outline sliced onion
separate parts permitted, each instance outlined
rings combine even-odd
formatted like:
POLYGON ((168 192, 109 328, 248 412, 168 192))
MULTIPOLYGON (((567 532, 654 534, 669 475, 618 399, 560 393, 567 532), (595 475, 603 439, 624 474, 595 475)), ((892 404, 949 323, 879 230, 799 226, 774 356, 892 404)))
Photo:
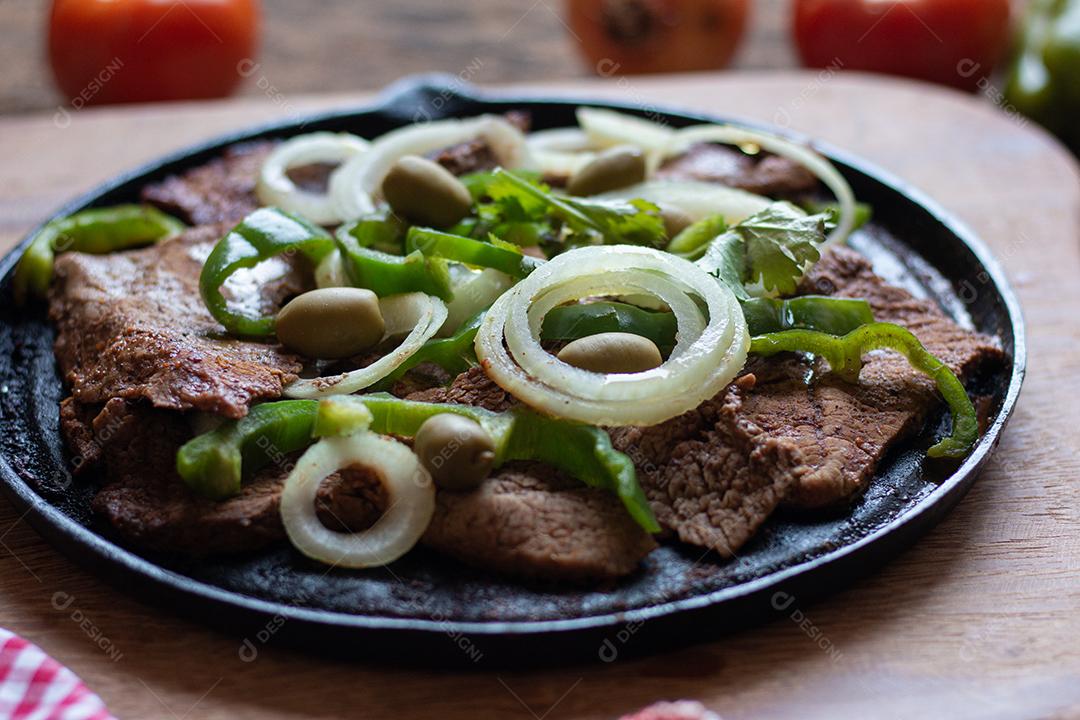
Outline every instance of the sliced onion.
POLYGON ((837 227, 828 235, 827 244, 843 242, 853 229, 856 209, 854 193, 846 180, 830 161, 807 147, 768 133, 727 125, 699 125, 678 130, 674 135, 665 155, 669 156, 683 153, 691 144, 707 142, 741 145, 752 144, 798 163, 811 172, 834 193, 840 206, 840 217, 837 227))
POLYGON ((533 408, 553 415, 597 425, 615 426, 656 424, 694 408, 721 391, 743 367, 749 342, 745 319, 733 293, 691 262, 660 251, 637 246, 611 246, 574 249, 555 257, 504 294, 488 311, 477 335, 476 350, 486 372, 499 386, 533 408), (588 296, 647 293, 671 306, 678 326, 676 349, 660 367, 637 373, 603 375, 574 367, 545 351, 539 342, 544 315, 559 304, 588 296), (707 310, 706 319, 693 298, 703 299, 707 310))
POLYGON ((314 277, 317 288, 336 287, 347 287, 351 285, 345 270, 340 251, 336 249, 325 256, 315 268, 314 277))
POLYGON ((714 183, 688 180, 658 180, 648 181, 598 195, 601 199, 628 199, 641 198, 662 206, 671 206, 683 211, 694 221, 718 214, 723 215, 729 224, 736 223, 764 209, 775 201, 766 197, 714 183))
POLYGON ((330 180, 330 192, 338 212, 346 220, 356 218, 373 210, 383 179, 393 163, 402 157, 410 155, 423 155, 454 145, 476 139, 484 139, 501 166, 510 169, 530 169, 534 166, 522 132, 504 118, 496 116, 483 116, 469 119, 453 119, 406 126, 390 132, 378 138, 372 143, 369 152, 348 162, 333 173, 330 180))
POLYGON ((668 126, 638 117, 606 109, 582 107, 576 111, 577 121, 593 145, 602 148, 625 144, 630 144, 641 148, 647 153, 663 153, 670 144, 674 131, 668 126))
POLYGON ((495 300, 515 283, 510 276, 491 268, 480 271, 470 270, 460 265, 460 269, 452 271, 463 275, 455 280, 453 287, 454 296, 447 306, 448 316, 437 335, 444 337, 451 335, 464 323, 481 311, 491 306, 495 300))
POLYGON ((316 163, 342 164, 366 152, 370 144, 358 136, 346 133, 317 132, 294 137, 280 144, 273 150, 262 164, 256 187, 256 193, 261 203, 300 214, 316 223, 327 225, 338 223, 341 219, 329 194, 309 192, 298 187, 288 176, 287 171, 293 168, 316 163))
POLYGON ((527 137, 526 142, 539 170, 546 176, 569 177, 597 157, 593 146, 585 132, 577 128, 558 128, 534 132, 527 137))
POLYGON ((371 386, 388 375, 418 350, 428 339, 432 338, 446 320, 448 310, 442 300, 422 293, 408 293, 379 299, 385 325, 384 339, 407 333, 403 341, 392 351, 370 365, 334 376, 297 380, 285 388, 284 395, 293 398, 317 398, 331 395, 350 394, 371 386))
POLYGON ((294 546, 307 557, 335 566, 358 568, 383 566, 399 558, 413 547, 424 533, 434 513, 435 491, 430 476, 410 449, 397 441, 366 432, 348 436, 321 439, 304 453, 286 480, 281 499, 281 516, 287 535, 294 546), (373 527, 358 533, 336 532, 324 526, 317 516, 314 502, 321 482, 335 472, 356 464, 376 471, 387 493, 387 509, 373 527))

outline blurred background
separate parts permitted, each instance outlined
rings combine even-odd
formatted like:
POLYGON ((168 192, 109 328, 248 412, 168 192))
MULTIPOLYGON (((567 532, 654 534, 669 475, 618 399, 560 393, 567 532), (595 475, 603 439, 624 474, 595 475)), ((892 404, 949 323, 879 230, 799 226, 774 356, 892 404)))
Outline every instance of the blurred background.
POLYGON ((307 0, 0 0, 0 113, 11 114, 99 104, 243 95, 278 97, 375 89, 409 73, 441 70, 475 83, 527 82, 595 75, 723 69, 825 68, 829 72, 859 69, 917 77, 978 94, 1007 113, 1022 112, 1054 130, 1076 148, 1080 113, 1080 0, 637 0, 307 0))

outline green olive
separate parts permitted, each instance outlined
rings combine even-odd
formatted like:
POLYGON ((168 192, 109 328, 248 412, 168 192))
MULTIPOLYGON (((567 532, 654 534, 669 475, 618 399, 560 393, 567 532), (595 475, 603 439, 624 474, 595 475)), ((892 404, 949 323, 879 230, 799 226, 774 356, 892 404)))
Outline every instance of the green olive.
POLYGON ((477 423, 469 418, 453 413, 441 413, 430 418, 421 425, 416 434, 413 447, 414 451, 437 485, 448 490, 466 490, 474 488, 488 476, 495 458, 495 447, 491 436, 477 423))
POLYGON ((405 156, 396 161, 388 171, 382 183, 382 194, 395 213, 414 223, 441 228, 452 226, 466 216, 472 204, 471 195, 463 183, 438 163, 418 156, 405 156))
POLYGON ((642 372, 660 366, 664 360, 656 345, 649 339, 635 334, 619 332, 606 332, 580 338, 569 343, 556 355, 561 361, 579 368, 600 373, 629 373, 642 372))
POLYGON ((624 187, 643 181, 646 175, 646 164, 644 155, 639 149, 631 146, 616 146, 600 153, 592 160, 572 175, 566 185, 566 189, 569 194, 579 196, 589 196, 624 187))
POLYGON ((276 330, 278 338, 283 345, 307 357, 331 359, 350 357, 374 346, 381 340, 384 332, 384 321, 377 296, 371 290, 348 287, 332 287, 313 290, 299 295, 284 306, 277 315, 276 330))
POLYGON ((683 230, 694 222, 693 218, 680 208, 664 203, 659 203, 660 215, 663 221, 667 238, 672 239, 676 236, 683 230))

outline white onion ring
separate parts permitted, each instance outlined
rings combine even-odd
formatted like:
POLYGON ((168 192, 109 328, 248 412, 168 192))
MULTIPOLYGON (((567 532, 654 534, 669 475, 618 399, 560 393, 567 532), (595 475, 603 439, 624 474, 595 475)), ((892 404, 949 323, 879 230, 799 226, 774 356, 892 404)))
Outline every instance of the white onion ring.
POLYGON ((358 568, 383 566, 399 558, 411 549, 421 537, 429 524, 435 508, 435 491, 430 476, 410 449, 397 441, 367 432, 362 432, 350 436, 325 438, 314 444, 303 454, 286 480, 281 499, 281 516, 288 538, 298 550, 310 558, 335 566, 358 568), (316 514, 315 499, 321 482, 336 471, 355 465, 371 468, 377 472, 387 493, 388 507, 374 526, 362 532, 349 534, 333 531, 323 525, 316 514))
POLYGON ((698 125, 676 131, 669 146, 665 152, 667 156, 679 154, 695 143, 712 142, 736 145, 755 144, 768 151, 799 163, 811 172, 834 193, 840 206, 840 216, 838 224, 828 236, 825 244, 842 243, 853 229, 856 209, 854 193, 846 180, 829 160, 809 148, 771 134, 729 125, 698 125))
POLYGON ((348 162, 336 170, 330 178, 330 192, 338 212, 344 220, 353 219, 372 211, 384 177, 395 161, 407 155, 422 155, 464 142, 480 138, 487 143, 501 166, 510 169, 531 168, 533 164, 522 132, 504 118, 496 116, 481 116, 476 118, 445 120, 406 126, 390 132, 376 139, 367 153, 348 162))
POLYGON ((339 223, 341 219, 329 194, 309 192, 298 187, 287 175, 288 169, 315 163, 330 163, 341 164, 368 151, 369 143, 360 137, 346 133, 315 132, 294 137, 277 146, 268 156, 261 167, 256 187, 256 193, 261 203, 297 213, 318 224, 329 225, 339 223))
POLYGON ((526 143, 541 173, 547 176, 569 177, 597 157, 593 146, 585 132, 578 128, 556 128, 534 132, 527 136, 526 143))
POLYGON ((398 347, 370 365, 335 376, 296 380, 284 389, 284 395, 291 398, 318 398, 332 395, 351 394, 370 386, 387 376, 416 352, 428 339, 432 338, 446 320, 447 310, 445 303, 440 299, 417 292, 380 298, 380 306, 385 322, 384 340, 407 332, 408 334, 398 347))
POLYGON ((663 153, 669 145, 674 132, 670 127, 650 120, 607 109, 584 107, 579 107, 576 112, 577 121, 594 146, 602 148, 625 144, 630 144, 641 148, 647 153, 663 153))
POLYGON ((638 246, 598 246, 572 250, 555 257, 504 294, 487 313, 476 337, 476 352, 486 372, 499 386, 533 408, 553 415, 597 425, 617 426, 656 424, 694 408, 715 395, 734 378, 744 364, 750 340, 741 308, 732 292, 694 264, 669 254, 638 246), (543 350, 539 339, 544 315, 555 305, 577 298, 625 291, 650 293, 671 305, 678 324, 677 349, 660 367, 640 373, 612 374, 594 373, 571 366, 543 350), (707 324, 688 293, 703 298, 708 310, 707 324))
POLYGON ((694 221, 715 215, 723 215, 729 225, 737 223, 771 205, 774 201, 769 198, 739 189, 702 181, 656 179, 597 195, 598 199, 628 199, 640 198, 662 206, 671 206, 683 211, 694 221))

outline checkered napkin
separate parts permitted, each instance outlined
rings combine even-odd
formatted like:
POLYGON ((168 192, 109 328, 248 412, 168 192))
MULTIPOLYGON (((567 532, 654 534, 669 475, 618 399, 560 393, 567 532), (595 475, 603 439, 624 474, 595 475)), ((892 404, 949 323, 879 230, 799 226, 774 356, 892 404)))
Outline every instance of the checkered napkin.
POLYGON ((0 718, 15 720, 115 720, 99 697, 88 689, 74 673, 51 658, 35 645, 0 627, 0 718))

